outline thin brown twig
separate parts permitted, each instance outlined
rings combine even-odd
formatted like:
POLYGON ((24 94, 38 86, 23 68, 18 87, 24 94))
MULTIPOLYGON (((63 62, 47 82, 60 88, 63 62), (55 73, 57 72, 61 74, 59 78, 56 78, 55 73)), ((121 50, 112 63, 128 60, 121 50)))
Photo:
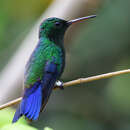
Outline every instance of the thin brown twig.
MULTIPOLYGON (((130 73, 130 69, 126 69, 128 70, 124 70, 108 73, 99 75, 86 78, 82 78, 75 80, 64 83, 63 86, 64 88, 67 87, 83 83, 91 82, 97 80, 110 78, 116 76, 120 76, 118 75, 130 73)), ((19 103, 22 99, 22 97, 18 98, 7 103, 0 106, 0 110, 2 110, 3 109, 19 103)), ((57 89, 56 87, 55 89, 57 89)))

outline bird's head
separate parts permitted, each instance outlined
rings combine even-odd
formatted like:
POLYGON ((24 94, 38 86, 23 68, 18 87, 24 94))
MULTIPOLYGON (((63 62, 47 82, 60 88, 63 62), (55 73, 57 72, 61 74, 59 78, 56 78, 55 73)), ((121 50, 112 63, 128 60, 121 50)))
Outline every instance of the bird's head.
POLYGON ((45 20, 41 23, 40 28, 39 37, 46 36, 50 39, 54 40, 52 39, 58 37, 59 37, 63 35, 64 35, 65 32, 69 25, 65 20, 53 17, 51 18, 49 18, 45 20))
POLYGON ((40 37, 45 37, 45 36, 51 40, 57 42, 55 41, 61 40, 63 39, 65 32, 70 25, 72 24, 86 19, 93 18, 95 17, 95 15, 91 15, 91 16, 84 17, 68 21, 61 19, 55 17, 49 18, 45 20, 41 23, 40 28, 39 37, 42 38, 40 37))

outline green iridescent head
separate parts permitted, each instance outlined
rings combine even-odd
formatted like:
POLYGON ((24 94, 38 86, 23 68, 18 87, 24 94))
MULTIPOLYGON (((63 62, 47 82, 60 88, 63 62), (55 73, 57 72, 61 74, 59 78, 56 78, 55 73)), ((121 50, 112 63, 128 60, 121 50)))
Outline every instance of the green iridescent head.
POLYGON ((46 37, 50 39, 51 40, 56 42, 60 40, 61 41, 63 39, 65 32, 70 25, 74 23, 76 23, 83 20, 96 17, 95 15, 91 15, 91 16, 84 17, 68 21, 61 19, 55 17, 49 18, 43 21, 40 26, 39 37, 39 38, 44 37, 46 37))
POLYGON ((60 37, 64 36, 64 34, 69 25, 68 22, 62 19, 57 18, 53 17, 54 18, 49 18, 45 20, 41 23, 40 28, 39 37, 47 36, 49 39, 54 40, 57 38, 59 39, 60 37))

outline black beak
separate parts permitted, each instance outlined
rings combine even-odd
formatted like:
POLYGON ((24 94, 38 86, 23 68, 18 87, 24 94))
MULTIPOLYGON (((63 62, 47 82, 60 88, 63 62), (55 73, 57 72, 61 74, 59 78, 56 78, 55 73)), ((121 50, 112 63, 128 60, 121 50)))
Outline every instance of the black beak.
POLYGON ((92 18, 95 18, 97 16, 95 15, 91 15, 89 16, 83 17, 72 20, 71 20, 67 22, 69 26, 70 25, 72 24, 75 23, 85 20, 92 18))

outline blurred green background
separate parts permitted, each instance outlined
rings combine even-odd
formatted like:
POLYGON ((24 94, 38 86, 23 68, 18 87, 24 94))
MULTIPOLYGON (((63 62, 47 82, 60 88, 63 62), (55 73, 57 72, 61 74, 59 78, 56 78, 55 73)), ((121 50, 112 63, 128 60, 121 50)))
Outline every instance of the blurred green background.
MULTIPOLYGON (((68 30, 65 39, 65 45, 67 52, 67 59, 66 68, 62 78, 64 82, 75 79, 81 77, 86 77, 103 73, 125 69, 128 69, 130 65, 130 42, 128 34, 130 34, 130 22, 129 13, 130 9, 128 5, 130 5, 130 0, 89 0, 88 4, 84 5, 80 12, 76 14, 77 17, 84 16, 90 14, 97 14, 96 18, 87 22, 80 23, 74 26, 68 30)), ((28 124, 33 129, 43 130, 44 127, 48 126, 55 130, 130 130, 130 74, 115 77, 114 78, 97 81, 90 83, 80 85, 67 88, 63 91, 59 90, 53 92, 45 110, 40 116, 39 120, 28 124)), ((14 0, 1 0, 0 3, 0 70, 3 70, 4 67, 15 53, 17 49, 37 20, 52 3, 52 0, 27 0, 29 1, 24 0, 20 1, 14 0)), ((2 124, 0 124, 0 128, 8 124, 12 120, 13 115, 12 110, 8 109, 7 109, 4 115, 12 114, 7 117, 2 114, 3 112, 0 113, 0 123, 5 117, 5 122, 2 124)), ((24 121, 20 123, 27 125, 24 121)))

